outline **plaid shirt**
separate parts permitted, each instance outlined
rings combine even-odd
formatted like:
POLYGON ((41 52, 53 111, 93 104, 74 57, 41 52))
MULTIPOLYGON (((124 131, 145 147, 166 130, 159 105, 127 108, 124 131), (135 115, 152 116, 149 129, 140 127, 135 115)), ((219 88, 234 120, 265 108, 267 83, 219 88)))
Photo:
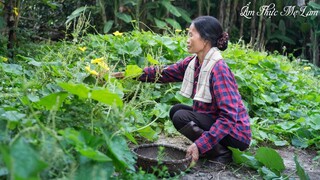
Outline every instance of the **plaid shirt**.
MULTIPOLYGON (((194 142, 197 146, 201 154, 202 154, 208 151, 222 139, 226 136, 229 135, 236 139, 249 145, 251 140, 251 134, 249 118, 248 114, 244 106, 233 74, 227 65, 224 60, 219 60, 212 70, 210 77, 210 89, 212 97, 212 103, 206 103, 194 100, 193 103, 193 111, 200 113, 203 113, 217 120, 211 127, 209 131, 206 131, 194 142)), ((188 57, 172 65, 167 66, 163 68, 155 67, 148 67, 144 68, 144 73, 139 78, 140 81, 155 82, 155 81, 164 83, 169 82, 179 82, 183 81, 184 74, 190 61, 194 58, 192 57, 188 57)), ((197 58, 195 65, 194 82, 193 93, 192 97, 195 95, 198 77, 201 67, 197 58)))

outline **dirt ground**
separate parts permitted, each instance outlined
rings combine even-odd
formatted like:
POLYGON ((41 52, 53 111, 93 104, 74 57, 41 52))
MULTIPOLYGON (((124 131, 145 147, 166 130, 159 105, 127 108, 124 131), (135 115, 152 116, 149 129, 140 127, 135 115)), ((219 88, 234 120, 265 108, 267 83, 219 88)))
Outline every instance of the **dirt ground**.
MULTIPOLYGON (((224 180, 247 179, 262 179, 256 170, 251 169, 243 166, 234 164, 224 165, 211 163, 205 162, 205 160, 199 160, 196 166, 189 173, 182 175, 180 179, 185 180, 191 180, 198 179, 196 180, 219 179, 224 180)), ((277 149, 276 150, 281 156, 283 158, 286 169, 282 174, 289 175, 290 179, 299 179, 295 172, 296 170, 294 159, 294 155, 296 154, 298 158, 298 161, 300 164, 308 174, 311 180, 320 180, 320 160, 315 161, 311 160, 316 156, 316 152, 312 151, 298 149, 290 146, 277 149)), ((186 148, 192 143, 188 139, 182 136, 168 137, 161 135, 156 143, 172 144, 173 145, 184 148, 186 148)))

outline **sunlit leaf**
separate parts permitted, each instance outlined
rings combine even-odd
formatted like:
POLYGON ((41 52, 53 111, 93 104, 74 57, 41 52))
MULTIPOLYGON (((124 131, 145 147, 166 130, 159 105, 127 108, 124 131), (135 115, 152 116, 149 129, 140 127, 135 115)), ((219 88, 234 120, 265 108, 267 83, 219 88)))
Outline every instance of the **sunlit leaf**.
POLYGON ((149 62, 153 65, 159 64, 159 62, 153 58, 151 54, 147 54, 147 57, 146 57, 148 61, 149 62))
POLYGON ((273 172, 278 173, 282 172, 285 168, 283 161, 283 160, 279 154, 273 149, 265 147, 260 147, 257 151, 255 157, 258 161, 265 165, 265 166, 273 171, 273 172))
POLYGON ((132 78, 137 77, 141 75, 143 71, 139 66, 135 65, 127 65, 126 68, 125 73, 125 77, 129 77, 132 78))
POLYGON ((140 129, 139 128, 138 133, 143 137, 151 141, 151 140, 155 139, 156 135, 156 132, 149 126, 144 127, 146 128, 140 129))

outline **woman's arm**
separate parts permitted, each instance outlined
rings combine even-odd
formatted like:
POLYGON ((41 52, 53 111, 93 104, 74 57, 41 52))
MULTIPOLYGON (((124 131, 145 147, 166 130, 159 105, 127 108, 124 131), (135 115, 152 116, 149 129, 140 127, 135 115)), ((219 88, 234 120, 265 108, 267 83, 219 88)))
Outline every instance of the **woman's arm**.
POLYGON ((183 80, 183 77, 186 69, 189 63, 192 59, 194 57, 187 57, 185 59, 174 64, 162 67, 157 66, 153 66, 144 68, 143 73, 139 78, 138 80, 145 82, 159 82, 163 83, 174 82, 179 82, 183 80))

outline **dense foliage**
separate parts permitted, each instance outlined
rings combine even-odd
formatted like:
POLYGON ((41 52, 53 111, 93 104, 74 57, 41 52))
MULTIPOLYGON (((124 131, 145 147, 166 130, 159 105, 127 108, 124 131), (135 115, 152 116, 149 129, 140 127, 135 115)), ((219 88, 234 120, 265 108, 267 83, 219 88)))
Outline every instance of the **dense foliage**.
POLYGON ((11 58, 10 62, 14 57, 11 50, 23 43, 32 41, 45 40, 54 40, 62 39, 69 35, 71 28, 76 24, 70 23, 75 19, 79 17, 82 13, 85 13, 93 27, 86 30, 92 33, 98 32, 102 34, 118 30, 125 31, 130 31, 134 29, 132 25, 141 29, 148 30, 150 29, 155 32, 163 32, 169 28, 178 29, 183 29, 188 26, 192 19, 200 15, 210 15, 218 18, 224 30, 230 34, 232 42, 236 42, 240 39, 249 44, 257 50, 262 50, 266 49, 270 51, 277 50, 284 54, 292 53, 295 57, 299 57, 319 66, 320 63, 319 58, 320 30, 319 21, 320 9, 319 0, 290 0, 286 1, 274 0, 225 0, 221 1, 201 0, 96 0, 89 1, 85 0, 44 0, 40 1, 36 0, 0 0, 0 33, 3 37, 0 36, 0 54, 6 55, 11 58))
MULTIPOLYGON (((50 44, 29 44, 18 51, 18 64, 9 64, 6 57, 0 57, 1 94, 0 101, 0 176, 8 176, 14 179, 39 178, 45 179, 60 178, 93 179, 91 177, 132 177, 155 177, 140 171, 134 169, 135 158, 128 148, 132 145, 148 141, 154 141, 161 132, 171 136, 176 133, 168 117, 168 111, 171 105, 177 103, 191 104, 190 100, 179 95, 180 83, 170 84, 142 83, 133 79, 141 73, 143 66, 171 64, 187 56, 185 31, 169 32, 164 35, 155 34, 151 32, 132 31, 127 33, 116 32, 108 35, 88 35, 81 38, 73 33, 74 40, 50 44), (127 78, 120 80, 114 78, 109 75, 117 71, 124 71, 127 78)), ((319 151, 320 145, 320 102, 319 69, 310 64, 301 64, 295 60, 291 63, 286 56, 254 51, 240 44, 229 44, 229 48, 222 53, 236 77, 241 94, 250 113, 254 140, 251 147, 266 141, 276 146, 292 145, 303 148, 313 148, 319 151)), ((255 164, 263 176, 269 173, 278 178, 283 170, 283 161, 269 163, 264 157, 279 158, 272 149, 259 149, 255 158, 248 158, 265 166, 255 164)), ((236 162, 244 162, 243 158, 238 157, 236 162)))

